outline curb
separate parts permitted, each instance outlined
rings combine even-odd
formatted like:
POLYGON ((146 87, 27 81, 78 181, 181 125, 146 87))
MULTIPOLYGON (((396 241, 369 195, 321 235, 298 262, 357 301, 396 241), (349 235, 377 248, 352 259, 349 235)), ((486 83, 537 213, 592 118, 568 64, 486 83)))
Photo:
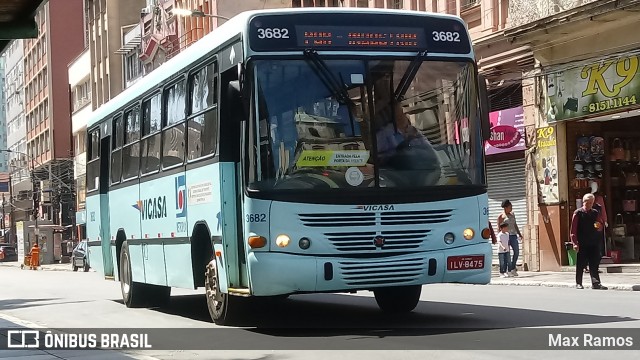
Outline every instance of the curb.
MULTIPOLYGON (((570 288, 575 288, 575 283, 561 282, 533 281, 520 280, 508 281, 496 279, 492 279, 489 285, 516 286, 540 286, 547 287, 570 288)), ((640 285, 622 284, 605 284, 609 290, 630 291, 640 291, 640 285)), ((591 289, 591 285, 584 285, 584 289, 591 289)))

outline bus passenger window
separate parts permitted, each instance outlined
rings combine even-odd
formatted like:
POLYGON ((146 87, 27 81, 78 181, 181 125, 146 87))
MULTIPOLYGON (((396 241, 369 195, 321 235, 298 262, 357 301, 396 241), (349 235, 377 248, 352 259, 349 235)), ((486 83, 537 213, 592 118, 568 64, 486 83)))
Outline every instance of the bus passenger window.
POLYGON ((112 146, 111 165, 111 182, 116 183, 121 180, 122 170, 122 147, 124 144, 124 130, 123 121, 122 117, 118 116, 113 121, 113 128, 112 132, 113 136, 112 146))
POLYGON ((88 160, 87 167, 87 177, 88 181, 87 190, 89 191, 98 189, 99 183, 100 163, 99 159, 100 151, 100 135, 99 128, 89 132, 89 147, 87 153, 88 160))
POLYGON ((140 160, 140 145, 139 141, 140 137, 139 106, 135 106, 133 109, 125 113, 125 143, 127 144, 123 149, 122 163, 123 165, 123 179, 136 178, 139 172, 140 160))
POLYGON ((185 119, 186 103, 186 86, 185 81, 181 81, 164 90, 164 126, 162 134, 162 168, 168 168, 183 163, 185 158, 185 127, 184 123, 185 119))
POLYGON ((160 141, 161 107, 160 94, 157 94, 150 99, 143 102, 142 130, 143 138, 142 142, 141 168, 142 175, 159 170, 160 162, 160 141))
POLYGON ((187 124, 187 152, 188 160, 192 160, 214 154, 216 149, 217 141, 217 131, 218 121, 216 104, 217 100, 216 92, 217 86, 217 81, 215 64, 210 64, 190 76, 190 93, 191 103, 190 114, 187 124))

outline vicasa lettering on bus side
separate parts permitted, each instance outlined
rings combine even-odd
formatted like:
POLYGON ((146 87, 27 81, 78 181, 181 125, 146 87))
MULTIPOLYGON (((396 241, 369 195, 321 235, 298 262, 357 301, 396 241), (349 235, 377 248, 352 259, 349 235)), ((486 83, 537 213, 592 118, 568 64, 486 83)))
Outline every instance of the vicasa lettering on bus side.
POLYGON ((149 199, 143 200, 143 207, 144 211, 142 212, 143 220, 164 218, 168 216, 167 215, 166 196, 158 196, 160 197, 149 199))

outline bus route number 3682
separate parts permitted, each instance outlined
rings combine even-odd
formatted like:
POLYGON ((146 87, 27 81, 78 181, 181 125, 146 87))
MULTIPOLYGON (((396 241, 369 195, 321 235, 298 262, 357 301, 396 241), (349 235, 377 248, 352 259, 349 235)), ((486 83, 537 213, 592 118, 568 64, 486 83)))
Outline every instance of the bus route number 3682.
POLYGON ((257 30, 258 34, 257 35, 259 39, 288 39, 289 37, 289 30, 285 28, 258 28, 257 30))
POLYGON ((460 36, 459 32, 434 31, 432 33, 433 36, 433 40, 439 42, 460 42, 460 36))

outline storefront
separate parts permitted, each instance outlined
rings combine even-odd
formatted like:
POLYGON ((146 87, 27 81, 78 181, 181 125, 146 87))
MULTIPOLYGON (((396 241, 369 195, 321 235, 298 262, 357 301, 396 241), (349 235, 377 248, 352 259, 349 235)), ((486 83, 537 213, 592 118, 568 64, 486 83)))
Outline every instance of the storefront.
MULTIPOLYGON (((524 115, 522 106, 496 111, 490 113, 490 120, 492 124, 492 131, 491 138, 485 145, 485 151, 487 162, 486 170, 487 175, 489 206, 489 218, 496 232, 498 228, 497 219, 503 210, 501 206, 502 202, 507 199, 512 202, 514 212, 520 225, 527 224, 526 182, 524 152, 525 147, 524 128, 524 115)), ((493 264, 498 264, 497 251, 497 246, 494 246, 493 264)), ((522 256, 518 261, 518 265, 522 265, 522 256)), ((522 253, 522 244, 519 252, 522 253)))
MULTIPOLYGON (((603 262, 640 262, 640 75, 640 60, 637 55, 628 54, 596 62, 587 62, 576 67, 548 72, 546 76, 546 90, 547 94, 546 111, 547 120, 551 127, 538 130, 538 140, 546 132, 564 128, 565 139, 557 138, 557 146, 553 149, 557 152, 565 144, 566 181, 559 184, 567 198, 565 223, 569 223, 571 214, 582 205, 583 194, 595 192, 597 202, 601 202, 607 217, 608 225, 603 242, 607 252, 603 262)), ((544 163, 538 162, 537 177, 540 183, 545 183, 545 172, 548 173, 549 162, 546 158, 544 163)), ((563 240, 569 239, 569 226, 563 226, 563 240)), ((567 258, 563 255, 563 265, 568 265, 567 258)))

